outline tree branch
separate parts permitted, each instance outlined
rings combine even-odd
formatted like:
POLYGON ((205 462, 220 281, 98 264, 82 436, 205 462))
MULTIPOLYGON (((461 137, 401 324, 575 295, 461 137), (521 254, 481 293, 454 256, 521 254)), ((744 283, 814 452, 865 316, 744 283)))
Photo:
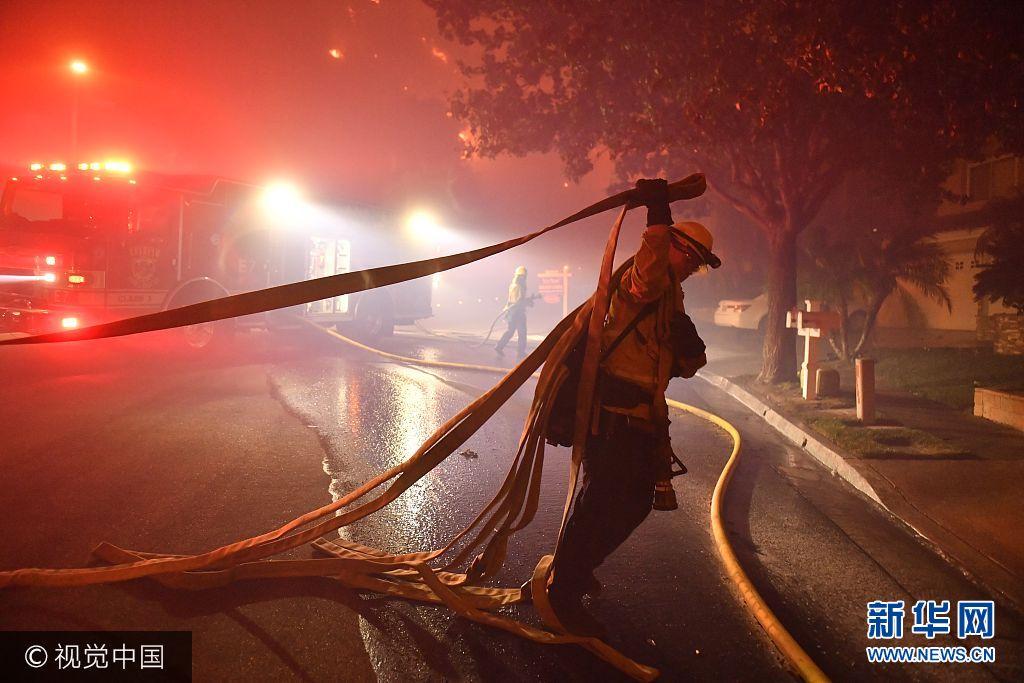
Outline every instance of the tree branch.
POLYGON ((736 195, 726 191, 721 183, 711 181, 708 186, 711 191, 726 201, 739 212, 748 218, 764 232, 770 235, 772 228, 770 222, 765 215, 758 211, 742 200, 736 195))

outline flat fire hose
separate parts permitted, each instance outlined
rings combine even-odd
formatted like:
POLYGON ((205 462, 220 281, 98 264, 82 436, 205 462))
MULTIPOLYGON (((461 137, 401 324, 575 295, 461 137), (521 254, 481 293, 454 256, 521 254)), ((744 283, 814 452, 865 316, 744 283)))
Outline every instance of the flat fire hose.
MULTIPOLYGON (((738 462, 742 442, 739 432, 731 423, 717 415, 688 404, 670 399, 666 399, 669 406, 710 422, 729 434, 733 442, 732 450, 713 491, 711 506, 711 523, 714 540, 728 575, 744 603, 791 666, 803 680, 817 682, 829 680, 824 673, 792 636, 760 595, 740 564, 728 539, 722 519, 723 500, 738 462)), ((361 350, 410 365, 480 371, 505 375, 509 371, 502 367, 420 359, 392 353, 363 344, 332 329, 323 327, 307 319, 301 319, 304 323, 317 330, 361 350)))
MULTIPOLYGON (((406 461, 382 473, 336 501, 305 514, 272 531, 196 555, 156 554, 125 550, 104 542, 93 551, 112 566, 69 569, 29 568, 0 572, 0 586, 75 586, 151 577, 169 586, 194 589, 225 584, 238 579, 259 577, 330 576, 351 587, 444 604, 466 618, 502 629, 540 643, 578 643, 636 680, 654 680, 658 671, 633 661, 599 640, 567 633, 547 603, 546 587, 552 555, 541 558, 533 577, 533 599, 547 629, 536 628, 487 611, 522 599, 518 589, 488 588, 471 585, 496 575, 504 559, 509 537, 531 521, 538 507, 545 434, 554 396, 568 373, 563 362, 585 328, 597 332, 606 312, 613 279, 622 274, 622 267, 612 275, 611 265, 621 224, 629 205, 629 192, 611 197, 544 229, 496 245, 446 257, 337 275, 236 295, 157 313, 70 331, 2 341, 6 344, 45 343, 118 336, 212 321, 275 309, 391 284, 457 267, 523 244, 551 230, 611 208, 623 206, 606 246, 599 284, 593 297, 560 322, 532 353, 495 385, 439 428, 406 461), (322 537, 385 507, 451 454, 477 431, 543 363, 543 368, 515 459, 499 491, 473 522, 439 549, 394 555, 344 540, 326 541, 322 537), (328 557, 301 560, 270 560, 273 555, 309 543, 328 557), (481 547, 464 573, 451 570, 463 565, 481 547), (455 553, 438 568, 427 564, 455 553), (363 500, 385 485, 383 492, 368 500, 363 500)), ((588 415, 596 369, 596 334, 590 334, 581 375, 580 397, 588 415)), ((697 174, 670 186, 673 200, 697 197, 705 190, 703 175, 697 174)), ((569 510, 584 447, 576 446, 573 453, 563 524, 569 510)), ((586 419, 576 421, 577 443, 585 442, 586 419)))
POLYGON ((493 320, 484 338, 478 343, 471 344, 472 347, 479 347, 485 345, 489 341, 498 322, 505 316, 507 311, 504 308, 493 320))
MULTIPOLYGON (((447 256, 339 274, 242 293, 154 313, 65 331, 1 340, 0 345, 48 343, 121 336, 179 327, 275 310, 381 287, 438 273, 492 256, 529 242, 546 233, 611 209, 625 206, 632 209, 632 191, 624 191, 597 202, 550 226, 497 244, 447 256)), ((707 188, 703 174, 695 173, 668 186, 670 201, 690 199, 700 196, 707 188)))

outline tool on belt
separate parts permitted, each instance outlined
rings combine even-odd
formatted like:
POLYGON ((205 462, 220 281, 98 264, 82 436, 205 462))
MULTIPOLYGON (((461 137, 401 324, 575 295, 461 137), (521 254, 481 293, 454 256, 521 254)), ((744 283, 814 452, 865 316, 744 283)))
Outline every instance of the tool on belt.
MULTIPOLYGON (((472 262, 525 243, 549 231, 612 208, 622 207, 607 240, 595 293, 560 322, 533 351, 493 387, 442 425, 407 459, 332 502, 262 534, 192 555, 131 551, 104 542, 92 552, 110 565, 67 569, 28 568, 0 571, 0 588, 16 586, 69 587, 150 577, 169 587, 204 589, 248 578, 328 576, 348 587, 446 605, 459 615, 541 643, 580 645, 637 680, 652 681, 659 671, 632 660, 597 639, 571 634, 558 620, 547 599, 546 587, 553 556, 544 554, 536 566, 531 583, 533 602, 546 628, 533 627, 492 611, 521 599, 520 589, 480 587, 480 580, 494 577, 502 566, 510 536, 530 523, 538 509, 545 439, 554 399, 566 378, 566 357, 586 337, 577 391, 577 407, 566 501, 556 547, 561 539, 585 450, 600 354, 599 337, 608 310, 611 286, 632 263, 630 258, 613 273, 614 253, 626 211, 637 204, 630 190, 601 201, 547 228, 491 246, 443 257, 324 277, 221 298, 175 309, 75 330, 0 341, 0 345, 46 343, 118 336, 220 320, 357 292, 432 274, 472 262), (469 525, 440 548, 394 554, 342 539, 328 540, 324 537, 387 506, 466 442, 543 364, 526 426, 508 474, 495 496, 469 525), (310 559, 269 559, 308 543, 321 555, 310 559)), ((696 174, 669 186, 671 200, 695 198, 707 189, 703 175, 696 174)))

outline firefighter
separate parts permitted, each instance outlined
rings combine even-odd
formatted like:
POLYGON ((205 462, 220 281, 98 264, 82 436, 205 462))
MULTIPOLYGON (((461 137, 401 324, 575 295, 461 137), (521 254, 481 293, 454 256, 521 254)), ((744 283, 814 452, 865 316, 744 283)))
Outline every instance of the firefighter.
POLYGON ((534 296, 526 296, 526 289, 527 269, 523 266, 519 266, 515 269, 512 281, 509 286, 508 297, 504 310, 507 322, 507 329, 495 346, 495 350, 499 355, 503 355, 505 346, 509 343, 513 335, 517 335, 518 354, 519 358, 525 355, 527 330, 526 319, 526 307, 533 305, 534 296))
POLYGON ((636 185, 637 202, 648 206, 647 226, 632 265, 613 294, 602 338, 603 351, 614 345, 601 363, 597 397, 597 424, 587 442, 581 484, 555 560, 549 592, 550 603, 563 625, 576 634, 604 636, 604 627, 583 607, 582 596, 600 591, 600 584, 592 572, 636 530, 652 509, 656 482, 666 481, 666 450, 671 457, 665 390, 672 376, 691 377, 705 361, 703 346, 683 308, 683 293, 679 284, 698 269, 717 268, 722 263, 712 252, 713 237, 704 225, 689 221, 673 225, 665 180, 639 180, 636 185), (685 351, 697 342, 698 350, 685 351))

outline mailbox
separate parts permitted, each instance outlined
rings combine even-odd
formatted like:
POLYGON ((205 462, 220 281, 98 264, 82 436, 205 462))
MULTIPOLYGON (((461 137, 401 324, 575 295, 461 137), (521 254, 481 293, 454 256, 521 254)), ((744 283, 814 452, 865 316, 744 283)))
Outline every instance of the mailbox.
POLYGON ((821 352, 822 336, 839 327, 839 316, 837 312, 822 310, 822 302, 813 300, 805 300, 806 310, 794 309, 787 312, 786 326, 797 330, 798 335, 804 337, 804 357, 801 367, 801 392, 804 400, 817 399, 817 372, 821 352))

